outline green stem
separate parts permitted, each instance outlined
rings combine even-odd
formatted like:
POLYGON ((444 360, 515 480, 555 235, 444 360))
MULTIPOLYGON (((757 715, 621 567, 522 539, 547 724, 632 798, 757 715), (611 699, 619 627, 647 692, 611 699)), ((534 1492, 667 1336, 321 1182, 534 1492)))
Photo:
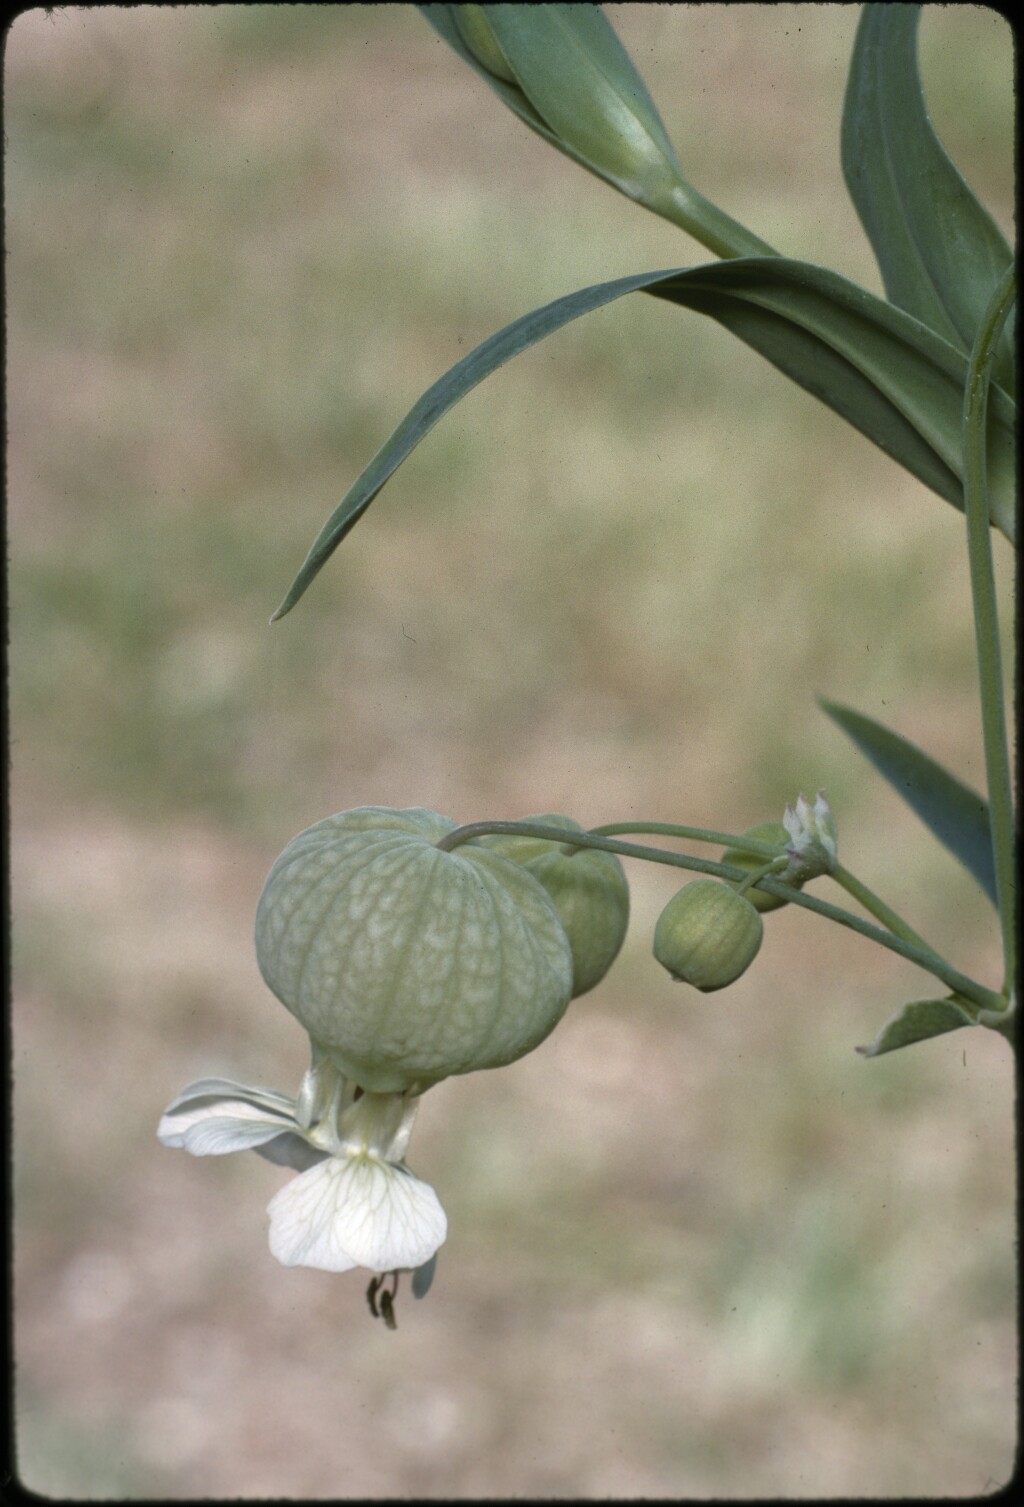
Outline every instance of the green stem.
POLYGON ((1008 1013, 1004 1019, 996 1021, 985 1021, 981 1022, 1005 1037, 1013 1048, 1016 1049, 1017 1036, 1016 1029, 1016 1012, 1008 1013))
MULTIPOLYGON (((690 840, 705 841, 730 848, 741 848, 761 856, 781 855, 786 848, 742 835, 736 836, 711 830, 664 823, 612 823, 589 829, 594 833, 608 835, 629 832, 678 837, 690 840)), ((905 921, 877 895, 840 864, 831 875, 843 888, 890 931, 924 951, 934 953, 934 949, 905 921)), ((752 887, 758 883, 759 876, 755 874, 743 888, 752 887)))
POLYGON ((923 950, 930 952, 935 951, 916 931, 871 890, 841 865, 837 865, 831 876, 844 889, 891 932, 923 950))
MULTIPOLYGON (((453 829, 435 845, 439 850, 450 851, 462 843, 488 834, 533 837, 549 841, 563 848, 591 848, 680 868, 731 881, 748 879, 749 870, 637 844, 626 843, 614 838, 583 831, 571 831, 532 822, 502 821, 481 821, 453 829)), ((771 878, 764 878, 758 882, 761 889, 846 927, 911 961, 984 1009, 1000 1012, 1006 1009, 1006 999, 959 972, 931 949, 922 949, 894 934, 874 926, 851 913, 771 878)))
POLYGON ((1004 987, 1009 987, 1015 976, 1016 930, 1015 844, 1013 801, 1004 704, 997 608, 990 535, 986 456, 986 418, 991 369, 997 343, 1015 296, 1015 266, 1011 263, 990 300, 969 360, 963 410, 964 500, 978 663, 983 736, 997 896, 1001 920, 1004 966, 1004 987))
POLYGON ((761 879, 770 876, 774 863, 781 860, 777 860, 750 872, 745 880, 737 886, 736 893, 743 896, 749 888, 757 887, 761 879))
POLYGON ((729 216, 690 185, 679 185, 664 194, 643 199, 645 206, 685 231, 715 254, 724 258, 755 256, 778 256, 776 250, 729 216))
POLYGON ((786 851, 783 845, 769 843, 761 840, 714 830, 667 823, 649 822, 607 823, 590 829, 592 834, 610 836, 628 833, 646 834, 675 837, 685 840, 705 842, 718 846, 741 849, 754 855, 769 858, 780 856, 786 851))

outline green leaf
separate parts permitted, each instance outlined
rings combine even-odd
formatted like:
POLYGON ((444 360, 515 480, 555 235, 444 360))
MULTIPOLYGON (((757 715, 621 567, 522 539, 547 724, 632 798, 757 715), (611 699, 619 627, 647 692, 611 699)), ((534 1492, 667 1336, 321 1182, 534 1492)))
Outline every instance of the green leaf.
POLYGON ((862 713, 818 697, 822 709, 836 722, 939 840, 971 874, 993 904, 997 904, 996 885, 988 805, 984 799, 907 740, 862 713))
POLYGON ((885 1023, 872 1044, 855 1048, 863 1056, 874 1057, 945 1033, 964 1026, 977 1024, 974 1018, 957 1000, 956 995, 943 999, 930 999, 905 1005, 885 1023))
MULTIPOLYGON (((715 318, 805 389, 821 399, 946 500, 963 509, 962 405, 968 358, 914 318, 827 269, 779 257, 737 259, 667 277, 646 290, 715 318)), ((992 386, 988 433, 992 520, 1012 539, 1015 523, 1015 406, 998 387, 992 386)))
MULTIPOLYGON (((888 298, 929 326, 960 350, 969 353, 986 307, 1013 255, 995 221, 974 195, 941 144, 928 117, 918 69, 916 40, 921 7, 902 4, 868 4, 863 9, 853 52, 842 123, 842 163, 847 186, 877 258, 888 298)), ((1002 337, 994 376, 1009 394, 1016 395, 1012 335, 1008 329, 1002 337)))
POLYGON ((574 319, 629 292, 645 286, 652 274, 643 274, 589 287, 530 312, 491 336, 462 359, 423 394, 354 483, 321 530, 288 593, 270 621, 279 620, 295 605, 333 552, 369 506, 390 477, 446 412, 498 367, 574 319))
MULTIPOLYGON (((642 290, 713 317, 846 419, 947 501, 963 508, 961 409, 967 362, 963 355, 907 314, 826 269, 777 257, 754 257, 687 269, 638 274, 585 288, 521 316, 468 354, 424 393, 354 483, 321 530, 272 622, 287 614, 396 469, 449 409, 495 369, 570 322, 629 293, 642 290)), ((998 388, 992 387, 988 420, 991 510, 994 522, 1012 539, 1014 519, 1014 406, 998 388)))
POLYGON ((683 182, 676 155, 646 86, 600 7, 588 4, 432 5, 418 7, 435 29, 525 123, 570 157, 630 197, 642 201, 665 194, 683 182), (488 66, 488 59, 501 61, 501 73, 488 66))

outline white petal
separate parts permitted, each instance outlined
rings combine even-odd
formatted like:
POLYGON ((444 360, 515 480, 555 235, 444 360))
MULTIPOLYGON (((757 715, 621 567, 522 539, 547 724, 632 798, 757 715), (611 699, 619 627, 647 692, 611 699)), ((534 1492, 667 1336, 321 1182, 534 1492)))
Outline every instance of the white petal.
POLYGON ((403 1162, 419 1107, 419 1099, 395 1094, 365 1093, 344 1110, 338 1121, 338 1133, 345 1151, 351 1156, 367 1153, 371 1158, 395 1165, 403 1162))
POLYGON ((234 1117, 223 1116, 211 1118, 190 1128, 184 1135, 184 1149, 197 1156, 218 1155, 258 1148, 281 1135, 281 1123, 276 1121, 246 1122, 234 1117))
POLYGON ((301 1133, 285 1132, 265 1143, 253 1147, 257 1155, 277 1165, 288 1167, 297 1172, 303 1172, 327 1158, 330 1153, 317 1147, 305 1139, 301 1133))
POLYGON ((202 1099, 211 1101, 232 1102, 240 1101, 290 1116, 294 1114, 295 1100, 276 1091, 257 1086, 251 1087, 227 1079, 210 1078, 192 1082, 168 1107, 166 1114, 176 1113, 202 1099))
POLYGON ((814 809, 815 827, 819 840, 834 864, 837 857, 837 824, 823 791, 819 791, 816 798, 814 809))
POLYGON ((333 1157, 304 1173, 285 1186, 270 1203, 270 1250, 282 1264, 307 1266, 338 1272, 359 1266, 377 1272, 417 1267, 427 1262, 447 1237, 447 1219, 434 1190, 405 1170, 372 1157, 333 1157))
POLYGON ((792 843, 796 845, 800 841, 802 830, 802 824, 799 817, 791 805, 787 805, 783 815, 782 822, 792 843))
POLYGON ((248 1149, 264 1143, 286 1131, 295 1131, 294 1122, 288 1117, 265 1110, 244 1101, 219 1099, 197 1103, 192 1109, 170 1110, 162 1117, 157 1130, 158 1137, 165 1146, 187 1150, 196 1155, 219 1154, 248 1149))

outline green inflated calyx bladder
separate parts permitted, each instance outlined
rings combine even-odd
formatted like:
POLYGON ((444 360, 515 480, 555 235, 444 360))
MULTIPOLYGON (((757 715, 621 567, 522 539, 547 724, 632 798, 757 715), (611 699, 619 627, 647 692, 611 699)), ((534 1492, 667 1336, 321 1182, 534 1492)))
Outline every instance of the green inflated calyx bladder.
POLYGON ((364 807, 329 817, 296 836, 273 865, 260 898, 256 921, 256 954, 265 982, 346 1076, 369 1092, 418 1094, 445 1077, 510 1063, 536 1047, 558 1023, 572 995, 573 967, 570 946, 553 901, 541 883, 521 865, 476 842, 443 852, 434 845, 457 825, 431 810, 364 807))
MULTIPOLYGON (((629 916, 629 889, 622 865, 614 854, 594 849, 577 849, 540 838, 497 833, 480 839, 482 844, 519 864, 543 886, 554 904, 570 944, 573 966, 573 998, 590 990, 604 978, 620 950, 627 931, 629 916)), ((579 824, 566 816, 546 814, 522 819, 538 825, 562 828, 569 834, 583 830, 579 824)))
POLYGON ((688 983, 702 992, 712 992, 730 985, 750 966, 760 947, 763 936, 763 921, 749 900, 726 884, 711 879, 699 879, 684 886, 667 904, 656 925, 653 950, 656 958, 677 980, 688 983))

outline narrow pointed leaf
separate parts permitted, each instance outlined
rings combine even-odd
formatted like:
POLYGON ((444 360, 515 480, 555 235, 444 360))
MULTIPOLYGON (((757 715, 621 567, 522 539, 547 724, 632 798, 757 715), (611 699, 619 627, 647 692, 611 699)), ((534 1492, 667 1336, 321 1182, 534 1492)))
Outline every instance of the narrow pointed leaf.
POLYGON ((855 1049, 864 1057, 874 1057, 962 1027, 976 1024, 971 1014, 956 1002, 955 995, 944 999, 935 999, 915 1002, 904 1006, 885 1023, 872 1044, 855 1049))
POLYGON ((516 320, 479 345, 438 380, 418 400, 346 494, 323 527, 285 597, 270 621, 279 620, 295 605, 325 563, 395 471, 446 412, 498 367, 576 318, 645 285, 660 274, 641 274, 586 288, 534 310, 516 320))
POLYGON ((939 840, 971 874, 993 904, 997 902, 988 802, 906 739, 863 714, 819 697, 819 703, 939 840))
MULTIPOLYGON (((935 330, 958 349, 969 352, 989 300, 1013 256, 995 221, 977 199, 942 146, 929 119, 919 75, 916 43, 920 5, 866 4, 858 28, 847 87, 842 126, 842 163, 847 186, 877 258, 888 298, 935 330)), ((1008 329, 1002 337, 994 375, 1007 392, 1016 394, 1012 335, 1008 329)))
MULTIPOLYGON (((912 317, 828 269, 776 256, 733 260, 663 278, 645 290, 714 317, 792 379, 834 409, 932 489, 962 510, 962 403, 968 358, 912 317)), ((1010 539, 1015 523, 1015 405, 993 385, 988 433, 992 519, 1010 539)))
MULTIPOLYGON (((495 369, 571 321, 630 292, 642 290, 713 317, 850 422, 937 493, 958 507, 963 506, 961 407, 967 359, 909 315, 827 270, 777 257, 757 257, 664 272, 643 273, 592 286, 556 300, 512 322, 468 354, 425 392, 358 478, 326 522, 272 621, 290 610, 393 473, 446 412, 495 369)), ((994 386, 987 417, 992 519, 1012 539, 1014 519, 1014 404, 994 386)))

